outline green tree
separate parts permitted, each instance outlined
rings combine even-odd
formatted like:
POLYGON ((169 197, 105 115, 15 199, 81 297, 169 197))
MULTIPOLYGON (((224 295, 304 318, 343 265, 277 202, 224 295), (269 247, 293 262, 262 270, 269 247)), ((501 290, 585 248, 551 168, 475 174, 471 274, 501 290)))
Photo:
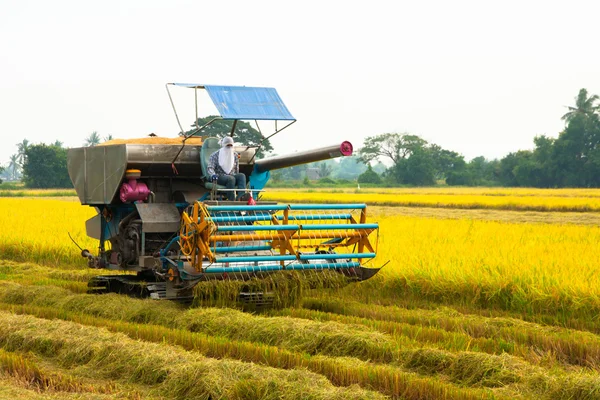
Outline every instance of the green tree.
POLYGON ((331 175, 333 169, 331 166, 324 162, 322 162, 318 164, 318 172, 319 178, 323 178, 327 177, 331 175))
POLYGON ((28 149, 30 145, 30 143, 27 139, 23 139, 21 143, 17 144, 18 154, 17 152, 18 158, 18 162, 21 166, 24 164, 26 156, 26 152, 28 149))
POLYGON ((362 173, 366 171, 367 167, 360 157, 354 156, 349 156, 347 157, 342 157, 339 162, 339 168, 332 174, 334 178, 339 179, 347 179, 351 180, 355 179, 362 173))
POLYGON ((552 166, 555 173, 554 178, 557 187, 578 187, 585 186, 585 180, 582 173, 587 159, 586 148, 586 132, 587 116, 580 114, 571 118, 564 131, 560 133, 553 146, 552 162, 552 166))
POLYGON ((542 187, 547 188, 556 186, 556 170, 554 164, 554 154, 553 156, 555 140, 544 135, 534 137, 535 148, 532 157, 532 162, 535 163, 535 172, 536 176, 534 185, 537 187, 542 187))
POLYGON ((368 162, 382 158, 389 158, 394 164, 389 174, 397 183, 423 186, 435 184, 436 177, 441 161, 438 156, 441 154, 448 155, 452 152, 442 152, 442 148, 436 145, 431 145, 425 140, 417 136, 406 133, 402 134, 396 133, 387 133, 366 138, 364 147, 360 149, 360 157, 364 162, 368 162))
POLYGON ((531 168, 519 171, 520 166, 530 162, 532 155, 532 151, 517 151, 509 154, 501 159, 499 167, 499 179, 502 185, 507 186, 521 186, 526 181, 525 176, 525 172, 531 168))
POLYGON ((499 184, 497 174, 498 176, 499 161, 495 160, 488 160, 482 156, 473 158, 466 166, 466 169, 471 180, 470 185, 477 186, 495 186, 499 184))
POLYGON ((95 146, 101 143, 101 139, 97 131, 94 131, 85 139, 84 146, 95 146))
POLYGON ((108 135, 102 139, 104 140, 102 141, 106 142, 114 139, 112 135, 113 134, 110 134, 108 135))
POLYGON ((440 145, 432 144, 428 146, 428 150, 433 158, 435 171, 435 180, 441 180, 446 179, 450 173, 461 173, 465 166, 464 157, 456 152, 443 149, 440 145))
POLYGON ((63 147, 63 143, 64 144, 62 141, 57 140, 51 145, 54 146, 59 147, 63 147))
POLYGON ((388 168, 386 165, 379 161, 373 166, 372 167, 375 172, 380 175, 384 174, 388 168))
MULTIPOLYGON (((249 123, 244 121, 238 121, 233 135, 236 141, 245 145, 255 147, 261 145, 257 152, 256 158, 262 158, 264 154, 273 150, 272 146, 268 139, 265 139, 262 134, 249 123)), ((230 135, 234 121, 228 120, 217 119, 209 125, 201 130, 196 132, 196 125, 192 125, 192 129, 184 133, 187 136, 194 133, 194 136, 216 137, 221 138, 230 135)), ((198 118, 197 123, 200 128, 215 118, 217 116, 206 116, 208 117, 198 118)))
POLYGON ((397 133, 385 133, 379 135, 365 138, 364 146, 359 151, 361 160, 365 163, 381 158, 389 158, 395 165, 402 159, 408 158, 415 150, 423 148, 428 143, 418 136, 405 133, 401 134, 397 133))
POLYGON ((588 96, 588 92, 586 88, 581 88, 575 100, 575 107, 569 106, 567 107, 569 111, 561 117, 569 124, 576 116, 589 116, 599 109, 595 104, 600 98, 598 95, 588 96))
POLYGON ((49 146, 45 144, 31 145, 26 152, 26 157, 23 169, 23 180, 26 186, 32 188, 63 188, 72 187, 67 170, 67 149, 62 148, 55 146, 49 146))
POLYGON ((360 175, 358 177, 358 183, 380 184, 382 182, 381 178, 373 169, 369 163, 367 166, 367 170, 360 175))
POLYGON ((19 162, 19 156, 18 154, 15 154, 11 155, 8 168, 11 172, 11 179, 13 180, 17 180, 19 176, 20 165, 19 162))
POLYGON ((432 155, 432 152, 425 148, 415 148, 410 157, 401 160, 394 166, 394 175, 398 183, 419 186, 430 186, 435 184, 435 161, 432 155))

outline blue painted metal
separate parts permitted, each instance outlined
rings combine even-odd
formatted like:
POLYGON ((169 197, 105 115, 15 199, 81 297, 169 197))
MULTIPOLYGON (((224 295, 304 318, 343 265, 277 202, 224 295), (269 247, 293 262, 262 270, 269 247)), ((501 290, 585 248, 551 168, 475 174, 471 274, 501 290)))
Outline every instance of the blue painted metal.
MULTIPOLYGON (((303 230, 322 230, 343 229, 377 229, 379 224, 318 224, 316 225, 302 225, 301 228, 303 230)), ((284 226, 286 225, 281 225, 284 226)))
POLYGON ((241 226, 236 225, 232 226, 217 226, 217 231, 275 231, 292 230, 296 230, 300 229, 300 225, 243 225, 241 226))
POLYGON ((362 209, 366 208, 366 204, 290 204, 290 210, 332 210, 353 209, 362 209))
POLYGON ((269 245, 258 245, 256 246, 234 246, 222 247, 220 246, 212 249, 217 253, 229 253, 247 251, 260 251, 271 250, 272 247, 269 245))
POLYGON ((172 85, 206 90, 223 119, 277 120, 295 120, 283 102, 274 88, 262 87, 230 86, 210 85, 191 83, 171 83, 172 85))
POLYGON ((253 210, 262 211, 273 211, 284 210, 288 208, 291 210, 333 210, 356 209, 362 209, 366 208, 366 204, 301 204, 281 205, 256 205, 252 206, 246 205, 237 205, 215 206, 208 206, 207 211, 255 211, 253 210))
POLYGON ((227 267, 212 266, 204 268, 204 273, 208 274, 219 273, 240 273, 244 272, 248 273, 265 272, 287 270, 318 270, 344 268, 355 268, 360 267, 360 263, 356 262, 350 262, 346 263, 330 263, 308 264, 290 264, 283 268, 280 264, 266 265, 231 266, 227 267))
MULTIPOLYGON (((303 220, 307 221, 318 220, 338 220, 349 219, 353 216, 350 214, 312 214, 308 215, 289 215, 287 220, 303 220)), ((285 216, 277 216, 277 220, 283 220, 285 216)))
MULTIPOLYGON (((260 214, 262 215, 229 216, 216 216, 211 218, 212 222, 216 223, 231 222, 245 222, 266 221, 270 221, 273 217, 269 214, 260 214)), ((302 220, 310 221, 313 220, 339 220, 351 218, 351 214, 316 214, 312 215, 289 215, 288 219, 293 221, 302 220)), ((285 217, 281 215, 277 215, 275 219, 282 221, 285 217)))
POLYGON ((257 198, 258 193, 263 190, 270 177, 270 171, 259 172, 256 166, 254 166, 253 170, 249 177, 249 185, 253 190, 253 194, 254 198, 257 198))
POLYGON ((260 256, 247 256, 229 257, 225 257, 217 258, 216 261, 218 263, 224 263, 247 262, 274 261, 289 261, 296 260, 296 256, 292 255, 264 255, 260 256))
POLYGON ((305 260, 326 259, 346 259, 373 258, 377 255, 374 253, 334 253, 330 254, 302 254, 299 256, 300 260, 305 260))
POLYGON ((350 262, 346 263, 330 263, 308 264, 297 264, 287 265, 284 270, 315 270, 326 269, 349 268, 355 268, 360 267, 360 263, 356 262, 350 262))
POLYGON ((204 88, 207 92, 223 119, 268 120, 286 120, 291 121, 295 120, 279 96, 275 88, 259 87, 231 86, 205 85, 187 84, 175 84, 180 86, 204 88))
POLYGON ((166 253, 174 244, 178 242, 181 237, 180 236, 176 236, 161 250, 164 251, 166 255, 166 253))
POLYGON ((224 205, 220 206, 207 206, 207 210, 212 212, 233 211, 267 211, 274 210, 274 211, 287 209, 289 207, 286 205, 256 205, 252 206, 248 205, 224 205))

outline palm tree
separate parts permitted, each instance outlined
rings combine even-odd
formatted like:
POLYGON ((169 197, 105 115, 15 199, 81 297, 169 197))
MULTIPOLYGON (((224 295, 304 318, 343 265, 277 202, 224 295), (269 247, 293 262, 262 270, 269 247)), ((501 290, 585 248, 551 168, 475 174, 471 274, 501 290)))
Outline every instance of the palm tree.
POLYGON ((588 93, 586 89, 580 89, 578 96, 574 99, 576 100, 575 107, 568 106, 569 111, 561 117, 568 123, 572 120, 579 115, 589 116, 599 109, 594 103, 600 99, 599 95, 593 95, 588 97, 588 93))
POLYGON ((12 180, 16 180, 18 176, 19 166, 19 154, 13 154, 10 158, 8 169, 12 171, 11 176, 12 180))
POLYGON ((17 145, 18 149, 18 153, 17 156, 19 165, 23 166, 25 159, 26 155, 26 151, 28 150, 30 143, 27 139, 23 139, 23 141, 17 145))
POLYGON ((104 138, 104 142, 106 142, 114 139, 112 135, 110 134, 104 138))
POLYGON ((84 145, 87 146, 95 146, 101 143, 101 139, 97 131, 93 131, 85 140, 84 145))

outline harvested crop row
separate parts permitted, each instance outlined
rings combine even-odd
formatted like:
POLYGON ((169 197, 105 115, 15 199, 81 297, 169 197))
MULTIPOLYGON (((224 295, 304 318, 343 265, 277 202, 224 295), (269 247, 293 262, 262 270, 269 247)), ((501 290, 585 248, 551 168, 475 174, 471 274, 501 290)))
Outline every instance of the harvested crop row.
POLYGON ((322 376, 302 370, 282 370, 231 360, 217 360, 190 353, 174 346, 135 341, 121 334, 110 333, 103 329, 93 328, 59 320, 50 321, 33 317, 1 312, 0 317, 0 346, 10 351, 29 351, 64 366, 77 367, 86 367, 86 373, 92 376, 117 380, 127 380, 148 385, 158 385, 155 391, 171 398, 187 399, 191 398, 206 399, 263 398, 294 399, 383 399, 382 395, 353 387, 347 388, 335 387, 322 376))
MULTIPOLYGON (((364 318, 370 320, 393 322, 412 325, 416 330, 421 330, 423 326, 438 328, 448 332, 464 333, 475 340, 483 338, 490 339, 499 345, 501 350, 512 352, 510 342, 531 348, 534 353, 541 354, 548 353, 561 362, 588 367, 596 369, 600 368, 600 336, 589 332, 557 327, 550 327, 512 318, 487 318, 479 316, 462 314, 450 309, 438 310, 409 309, 391 306, 366 305, 358 302, 312 298, 306 298, 303 302, 303 307, 314 311, 327 313, 331 315, 340 315, 364 318)), ((328 315, 316 314, 320 318, 326 319, 328 315)), ((294 315, 299 314, 308 310, 297 310, 294 315)), ((521 356, 515 347, 512 351, 521 356)))
POLYGON ((360 324, 379 331, 397 336, 406 336, 420 343, 434 345, 439 348, 454 351, 480 351, 493 354, 500 354, 506 352, 517 355, 522 356, 527 352, 525 346, 518 346, 514 343, 485 337, 474 337, 462 332, 454 332, 430 326, 366 318, 352 315, 346 315, 301 308, 289 308, 278 310, 271 310, 267 315, 274 316, 288 316, 294 318, 301 318, 320 321, 334 321, 346 324, 360 324))
MULTIPOLYGON (((519 391, 525 391, 546 395, 546 389, 540 391, 539 382, 544 381, 549 387, 553 381, 563 382, 571 378, 570 374, 555 371, 551 373, 542 369, 534 367, 518 359, 507 355, 497 356, 467 352, 459 352, 451 353, 434 349, 412 349, 403 347, 398 349, 392 359, 381 361, 392 361, 397 365, 410 370, 431 376, 442 374, 450 381, 458 384, 485 387, 491 387, 511 385, 522 387, 519 391)), ((284 366, 289 364, 304 365, 329 377, 334 382, 340 382, 340 372, 348 367, 326 358, 315 358, 305 363, 285 351, 275 349, 267 351, 270 365, 284 366)), ((218 319, 211 319, 209 314, 203 313, 200 320, 209 320, 210 326, 226 325, 229 330, 238 325, 240 330, 232 334, 228 332, 228 339, 237 339, 227 344, 236 349, 247 346, 238 340, 254 338, 244 338, 243 330, 251 330, 249 324, 257 318, 237 319, 235 314, 252 317, 234 310, 209 310, 189 310, 192 319, 198 311, 217 312, 218 319), (226 320, 229 313, 234 315, 232 322, 226 320)), ((393 371, 387 367, 371 365, 358 368, 355 361, 352 382, 364 382, 364 378, 356 378, 364 373, 377 376, 376 382, 370 382, 373 388, 389 393, 389 389, 378 380, 393 371)), ((145 331, 143 339, 153 338, 159 341, 168 336, 176 338, 168 341, 180 344, 182 338, 191 334, 183 332, 168 334, 156 327, 141 325, 126 330, 136 332, 145 331), (152 332, 156 332, 154 337, 152 332)), ((221 345, 227 355, 234 351, 237 357, 249 357, 241 355, 239 351, 228 349, 228 345, 221 345)), ((126 303, 144 303, 149 306, 153 303, 127 299, 126 303)), ((36 288, 37 293, 32 297, 38 297, 42 293, 48 294, 48 291, 36 288)), ((100 326, 111 326, 112 322, 106 320, 98 322, 100 326)), ((77 297, 94 298, 94 296, 67 295, 71 300, 77 297)), ((101 296, 105 298, 124 299, 117 296, 101 296)), ((222 349, 220 353, 211 355, 222 357, 224 354, 222 349)), ((284 337, 288 333, 278 330, 279 334, 284 337)), ((31 299, 32 293, 28 291, 24 294, 31 299)), ((293 345, 288 344, 288 348, 298 351, 293 345)), ((286 322, 294 324, 294 320, 288 318, 286 322)), ((4 297, 20 300, 13 295, 4 297)), ((59 307, 53 306, 52 310, 59 311, 59 307)), ((82 303, 68 302, 72 306, 82 303)), ((318 334, 314 342, 318 343, 318 334)), ((271 319, 262 317, 263 321, 271 319)), ((183 326, 188 328, 187 321, 183 326)), ((265 343, 259 339, 258 343, 265 343)), ((272 335, 267 329, 267 334, 272 335)), ((398 393, 395 389, 392 393, 398 393)), ((590 384, 588 379, 585 383, 590 384)))
POLYGON ((213 308, 184 310, 171 303, 159 303, 149 300, 139 300, 117 295, 109 295, 97 296, 72 294, 64 290, 50 287, 26 287, 6 283, 0 285, 0 301, 13 304, 29 304, 56 308, 57 310, 81 312, 91 315, 139 323, 150 323, 204 333, 208 335, 226 337, 233 340, 242 340, 276 346, 310 354, 324 354, 332 356, 347 356, 370 360, 389 362, 397 359, 400 345, 414 347, 414 343, 406 337, 400 343, 388 335, 357 325, 347 325, 334 322, 324 323, 284 317, 266 318, 231 309, 219 309, 213 308))
POLYGON ((234 358, 285 369, 304 368, 327 377, 334 384, 340 386, 357 385, 395 397, 401 396, 405 400, 440 399, 474 400, 479 399, 504 398, 504 395, 495 395, 488 389, 483 389, 460 387, 435 378, 423 377, 394 366, 368 363, 354 358, 333 358, 325 356, 313 356, 303 353, 293 352, 275 347, 225 339, 187 331, 146 324, 134 324, 61 311, 52 308, 22 305, 13 307, 0 302, 0 308, 23 314, 28 314, 47 319, 57 318, 106 329, 111 331, 124 333, 132 338, 161 343, 176 344, 188 350, 196 351, 208 357, 223 358, 234 358))
MULTIPOLYGON (((121 395, 115 394, 83 393, 78 393, 59 391, 40 391, 36 386, 31 387, 29 382, 21 378, 9 376, 0 372, 0 399, 36 400, 138 400, 142 397, 125 394, 121 395)), ((143 400, 148 400, 159 399, 159 397, 151 397, 145 396, 143 400)))
POLYGON ((22 354, 12 352, 8 352, 0 349, 0 371, 7 375, 27 382, 27 387, 41 391, 56 391, 80 393, 86 393, 117 394, 116 385, 96 384, 84 383, 71 376, 60 373, 43 371, 32 361, 27 358, 22 354))

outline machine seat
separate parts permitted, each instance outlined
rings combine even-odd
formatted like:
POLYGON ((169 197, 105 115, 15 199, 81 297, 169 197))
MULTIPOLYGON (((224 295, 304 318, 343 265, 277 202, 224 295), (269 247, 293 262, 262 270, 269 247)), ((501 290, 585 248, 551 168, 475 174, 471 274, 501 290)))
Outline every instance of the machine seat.
POLYGON ((204 184, 205 188, 211 190, 214 188, 216 188, 216 190, 225 189, 226 189, 226 186, 221 185, 212 183, 213 182, 205 182, 204 184))

